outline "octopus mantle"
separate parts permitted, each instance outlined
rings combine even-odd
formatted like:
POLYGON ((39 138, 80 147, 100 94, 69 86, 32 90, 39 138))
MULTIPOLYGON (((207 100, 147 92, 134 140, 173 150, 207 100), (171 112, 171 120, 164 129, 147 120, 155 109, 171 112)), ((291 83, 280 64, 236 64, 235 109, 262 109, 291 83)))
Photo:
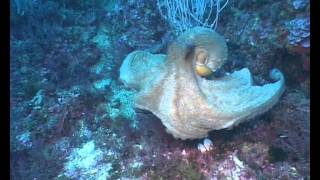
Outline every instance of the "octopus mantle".
POLYGON ((212 30, 205 28, 196 27, 185 32, 181 35, 170 45, 167 55, 159 54, 153 54, 143 51, 135 51, 129 54, 124 61, 120 69, 120 78, 126 86, 136 89, 135 106, 138 108, 150 111, 159 118, 167 129, 167 132, 172 134, 175 138, 186 139, 193 139, 206 137, 209 131, 232 127, 244 121, 269 110, 278 100, 284 90, 284 78, 281 72, 275 69, 271 70, 270 76, 275 82, 261 86, 257 86, 253 85, 252 76, 247 68, 228 74, 218 78, 210 77, 207 72, 214 72, 224 64, 227 59, 227 47, 224 38, 212 30))

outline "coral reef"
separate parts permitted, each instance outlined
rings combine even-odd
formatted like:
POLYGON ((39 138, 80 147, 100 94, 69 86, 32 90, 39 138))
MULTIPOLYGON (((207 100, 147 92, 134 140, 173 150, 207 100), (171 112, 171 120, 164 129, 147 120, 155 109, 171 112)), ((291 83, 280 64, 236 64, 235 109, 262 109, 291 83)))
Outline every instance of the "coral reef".
MULTIPOLYGON (((278 68, 286 78, 286 90, 275 107, 266 113, 229 130, 218 130, 209 132, 208 137, 213 143, 205 143, 204 139, 180 141, 166 132, 166 128, 158 118, 150 112, 132 108, 135 91, 124 86, 118 79, 119 69, 125 58, 132 51, 144 51, 141 55, 154 58, 156 53, 167 54, 168 45, 176 38, 168 22, 162 18, 155 1, 143 0, 106 0, 84 1, 49 0, 45 1, 33 0, 10 0, 10 179, 16 180, 25 179, 96 179, 100 177, 110 179, 229 179, 232 173, 234 179, 310 179, 310 71, 309 22, 310 0, 289 0, 285 1, 269 0, 249 0, 229 1, 226 7, 219 14, 219 24, 215 31, 224 36, 228 47, 228 61, 216 72, 203 68, 206 52, 200 53, 200 73, 205 72, 201 78, 222 77, 230 72, 238 71, 246 67, 252 72, 252 81, 260 86, 272 81, 268 78, 269 69, 278 68), (198 144, 210 145, 204 153, 198 150, 198 144)), ((152 73, 145 73, 151 69, 140 69, 140 75, 156 76, 157 70, 152 73)), ((160 55, 154 65, 163 62, 164 55, 160 55)))

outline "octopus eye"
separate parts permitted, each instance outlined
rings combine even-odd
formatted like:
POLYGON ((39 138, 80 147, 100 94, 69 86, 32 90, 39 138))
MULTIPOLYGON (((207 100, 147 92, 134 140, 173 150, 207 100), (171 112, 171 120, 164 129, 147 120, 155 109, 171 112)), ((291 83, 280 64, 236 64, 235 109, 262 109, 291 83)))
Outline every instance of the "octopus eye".
POLYGON ((195 60, 196 63, 195 70, 197 74, 203 77, 207 77, 211 75, 212 74, 212 70, 207 66, 208 60, 208 52, 204 49, 199 49, 196 51, 195 60))
POLYGON ((200 50, 196 55, 196 63, 201 64, 206 64, 207 62, 208 56, 208 52, 205 50, 200 50))

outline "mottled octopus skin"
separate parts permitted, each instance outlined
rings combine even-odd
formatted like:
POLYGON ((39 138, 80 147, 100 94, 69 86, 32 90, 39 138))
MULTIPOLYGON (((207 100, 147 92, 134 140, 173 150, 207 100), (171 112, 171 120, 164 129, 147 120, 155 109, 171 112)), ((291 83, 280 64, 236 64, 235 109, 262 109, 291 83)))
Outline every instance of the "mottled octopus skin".
POLYGON ((168 133, 172 134, 175 138, 186 139, 194 139, 206 137, 209 131, 227 128, 231 128, 243 121, 252 118, 269 110, 278 100, 282 94, 285 88, 283 74, 278 70, 274 69, 270 72, 270 76, 275 82, 261 86, 254 86, 250 72, 247 68, 231 73, 219 78, 215 78, 207 79, 198 75, 195 70, 195 63, 198 49, 208 51, 208 61, 206 66, 210 68, 213 72, 223 65, 227 59, 227 46, 224 38, 210 29, 198 27, 186 31, 177 38, 169 47, 167 55, 159 54, 153 54, 143 51, 135 51, 129 54, 124 61, 120 69, 120 79, 126 86, 136 89, 135 106, 138 108, 150 111, 160 119, 166 128, 168 133))

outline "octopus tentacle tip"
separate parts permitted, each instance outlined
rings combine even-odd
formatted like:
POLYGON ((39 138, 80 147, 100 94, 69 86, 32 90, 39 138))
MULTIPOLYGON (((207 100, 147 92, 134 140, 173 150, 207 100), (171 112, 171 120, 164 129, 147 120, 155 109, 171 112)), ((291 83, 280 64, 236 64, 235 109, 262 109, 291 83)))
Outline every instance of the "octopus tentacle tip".
POLYGON ((275 68, 271 70, 269 74, 270 78, 271 78, 276 81, 279 80, 284 80, 284 77, 282 73, 279 69, 275 68))

